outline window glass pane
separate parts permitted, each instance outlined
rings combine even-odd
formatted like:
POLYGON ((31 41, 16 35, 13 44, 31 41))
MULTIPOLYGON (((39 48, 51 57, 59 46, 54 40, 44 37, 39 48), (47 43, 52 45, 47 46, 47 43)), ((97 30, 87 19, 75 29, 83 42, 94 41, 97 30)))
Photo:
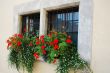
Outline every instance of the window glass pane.
POLYGON ((40 17, 40 13, 36 13, 32 14, 24 15, 22 17, 22 33, 27 32, 31 32, 29 33, 39 31, 39 27, 40 17))
POLYGON ((72 36, 73 41, 77 44, 78 30, 78 23, 79 19, 78 21, 79 17, 78 7, 76 7, 74 8, 64 9, 52 11, 48 12, 48 25, 49 27, 48 32, 51 31, 66 32, 67 32, 68 35, 72 36), (53 20, 50 20, 51 19, 53 20))

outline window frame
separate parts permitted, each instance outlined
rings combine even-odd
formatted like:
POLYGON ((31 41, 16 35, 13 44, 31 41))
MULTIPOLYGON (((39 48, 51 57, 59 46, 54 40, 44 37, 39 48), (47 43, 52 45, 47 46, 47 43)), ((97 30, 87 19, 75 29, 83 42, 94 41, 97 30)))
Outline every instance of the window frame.
POLYGON ((47 24, 46 18, 47 16, 47 12, 48 10, 52 10, 64 8, 72 6, 75 7, 73 6, 79 5, 79 22, 78 33, 79 31, 78 36, 78 51, 81 57, 88 61, 89 62, 91 62, 92 54, 91 56, 92 52, 92 34, 93 24, 92 26, 93 22, 93 4, 92 0, 83 0, 85 1, 79 0, 55 0, 57 1, 49 0, 51 1, 44 0, 46 1, 41 0, 39 1, 33 1, 26 3, 18 5, 14 7, 14 18, 13 16, 14 20, 12 28, 13 26, 13 33, 19 33, 21 28, 21 22, 20 24, 21 19, 21 15, 37 12, 40 12, 41 16, 40 14, 40 34, 46 34, 47 31, 46 31, 48 27, 47 27, 46 23, 47 24))
MULTIPOLYGON (((71 34, 72 36, 71 37, 72 37, 74 43, 77 45, 78 44, 78 25, 79 23, 78 23, 79 22, 79 6, 69 7, 68 8, 63 8, 63 9, 50 10, 50 11, 47 11, 47 19, 48 19, 47 24, 48 24, 47 34, 48 33, 53 30, 54 32, 53 27, 55 29, 55 31, 57 31, 57 32, 66 32, 69 35, 71 34), (62 31, 62 29, 58 27, 61 27, 61 25, 57 25, 58 24, 58 14, 61 19, 64 19, 63 23, 64 22, 64 25, 70 26, 68 25, 68 22, 67 21, 71 19, 72 22, 72 28, 71 28, 71 31, 68 31, 68 29, 65 29, 64 31, 62 31), (77 21, 77 28, 76 28, 76 31, 73 31, 73 27, 74 27, 74 22, 77 21), (78 13, 78 16, 77 17, 78 17, 78 19, 77 20, 74 20, 74 14, 76 12, 78 13), (51 18, 55 16, 56 18, 54 19, 51 18), (77 36, 77 37, 72 37, 74 35, 77 36), (72 16, 70 14, 72 14, 72 16), (71 16, 71 18, 69 18, 71 16), (73 35, 71 33, 73 33, 73 35), (54 21, 56 21, 54 22, 54 21), (54 26, 56 26, 54 27, 54 26), (59 30, 59 29, 61 29, 59 30), (55 24, 56 24, 56 25, 55 24), (65 31, 66 30, 66 31, 65 31), (76 38, 76 39, 75 38, 76 38)), ((66 26, 65 26, 66 27, 66 26)))
POLYGON ((35 28, 37 29, 36 31, 39 31, 40 29, 39 30, 40 22, 40 13, 36 12, 36 13, 27 14, 23 15, 21 15, 21 22, 22 26, 21 24, 22 27, 20 31, 22 32, 20 33, 30 32, 31 33, 35 32, 35 30, 34 26, 36 25, 34 24, 37 24, 36 26, 39 26, 38 27, 38 29, 37 28, 37 27, 35 28), (30 31, 30 24, 33 24, 33 31, 30 31), (39 22, 37 23, 36 23, 35 22, 35 20, 39 22), (26 29, 26 31, 23 30, 26 29), (32 21, 33 19, 33 23, 32 21), (27 20, 28 20, 28 21, 27 22, 27 20), (30 20, 31 20, 31 21, 30 22, 30 20))

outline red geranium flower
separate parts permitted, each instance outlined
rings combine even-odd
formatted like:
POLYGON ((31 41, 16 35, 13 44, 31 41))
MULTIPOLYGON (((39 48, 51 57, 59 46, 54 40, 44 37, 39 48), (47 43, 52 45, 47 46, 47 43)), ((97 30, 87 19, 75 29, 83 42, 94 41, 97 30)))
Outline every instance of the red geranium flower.
POLYGON ((32 41, 31 43, 30 41, 29 46, 33 46, 32 41))
POLYGON ((52 37, 52 34, 48 34, 48 37, 52 37))
POLYGON ((40 58, 39 57, 38 53, 35 53, 33 54, 36 59, 40 58))
POLYGON ((53 44, 53 42, 50 42, 50 46, 54 45, 53 44))
POLYGON ((14 34, 14 37, 17 37, 17 34, 14 34))
POLYGON ((11 41, 10 43, 9 41, 8 44, 7 48, 12 45, 11 41))
POLYGON ((41 49, 45 49, 45 48, 44 44, 42 47, 41 45, 41 49))
POLYGON ((56 63, 56 59, 55 60, 54 58, 53 63, 56 63))
POLYGON ((22 34, 18 34, 19 39, 20 38, 23 38, 23 35, 22 34))
POLYGON ((18 41, 17 44, 17 46, 19 46, 23 43, 19 41, 18 41))
POLYGON ((71 39, 67 39, 66 41, 68 44, 72 43, 72 40, 71 39))
POLYGON ((42 39, 41 42, 44 43, 45 43, 44 39, 42 39))
POLYGON ((54 44, 58 44, 59 40, 57 39, 56 38, 53 42, 54 44))
POLYGON ((40 35, 40 39, 44 39, 44 35, 42 35, 41 37, 40 35))
POLYGON ((58 50, 59 46, 57 45, 55 45, 54 48, 54 50, 58 50))
POLYGON ((45 56, 46 53, 46 50, 42 50, 42 52, 45 56))
POLYGON ((36 41, 36 45, 39 45, 40 44, 39 40, 37 43, 36 41))

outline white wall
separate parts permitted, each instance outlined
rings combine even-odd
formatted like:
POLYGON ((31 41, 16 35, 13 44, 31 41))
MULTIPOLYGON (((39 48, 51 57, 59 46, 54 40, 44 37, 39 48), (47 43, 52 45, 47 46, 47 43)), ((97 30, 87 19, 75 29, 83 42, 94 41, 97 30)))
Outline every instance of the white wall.
POLYGON ((92 53, 92 65, 94 72, 95 73, 110 73, 110 0, 94 0, 94 14, 93 29, 93 38, 92 53))
POLYGON ((8 53, 8 50, 6 48, 6 40, 11 34, 12 36, 13 26, 12 28, 13 22, 13 8, 14 6, 25 2, 31 1, 33 0, 0 0, 0 73, 19 73, 15 70, 17 69, 11 69, 8 65, 7 57, 8 53))

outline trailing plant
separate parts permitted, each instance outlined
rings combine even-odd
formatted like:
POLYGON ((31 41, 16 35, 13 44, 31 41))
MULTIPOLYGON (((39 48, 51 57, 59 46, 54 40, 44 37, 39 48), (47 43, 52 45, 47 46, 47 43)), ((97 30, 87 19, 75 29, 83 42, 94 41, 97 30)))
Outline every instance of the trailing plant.
POLYGON ((30 36, 29 33, 27 37, 27 33, 23 35, 21 34, 16 34, 11 37, 7 40, 8 46, 7 47, 10 52, 9 57, 9 63, 17 68, 18 72, 20 68, 26 69, 29 73, 32 73, 33 67, 34 62, 36 61, 33 55, 34 51, 34 48, 32 47, 33 45, 33 39, 37 37, 37 36, 32 37, 32 33, 30 36))
MULTIPOLYGON (((71 46, 68 47, 67 49, 65 50, 65 53, 64 53, 60 56, 60 58, 59 58, 59 64, 57 68, 57 72, 59 72, 59 73, 69 73, 69 71, 73 69, 74 73, 77 72, 78 70, 84 70, 87 67, 89 69, 90 72, 89 73, 92 71, 90 70, 89 65, 87 62, 80 58, 79 54, 77 53, 77 48, 75 47, 75 45, 72 44, 71 46)), ((88 72, 87 73, 88 73, 88 72)))
POLYGON ((57 60, 59 60, 57 69, 56 69, 58 73, 67 73, 70 71, 68 70, 74 69, 75 72, 82 69, 83 70, 84 68, 88 68, 88 69, 91 73, 90 67, 89 69, 89 64, 87 62, 80 58, 80 57, 77 51, 77 47, 74 43, 73 41, 72 43, 71 36, 69 36, 65 33, 58 32, 60 33, 54 32, 53 32, 49 33, 49 34, 45 36, 43 35, 36 39, 36 45, 35 49, 37 57, 38 60, 39 56, 43 56, 44 60, 49 63, 56 63, 57 60))
POLYGON ((65 33, 57 32, 52 32, 47 35, 43 35, 39 37, 38 38, 38 33, 28 33, 21 35, 23 34, 16 34, 11 37, 7 40, 8 45, 7 48, 8 48, 10 52, 9 56, 9 60, 10 64, 14 66, 19 70, 21 68, 25 69, 29 72, 27 73, 32 73, 33 69, 33 64, 37 61, 38 61, 40 57, 43 57, 44 61, 49 63, 58 64, 57 69, 56 68, 57 72, 58 73, 69 73, 69 72, 72 68, 76 73, 79 70, 84 70, 85 68, 89 68, 87 69, 91 72, 87 72, 89 73, 92 72, 90 68, 88 63, 81 58, 80 57, 77 50, 77 47, 71 39, 71 36, 69 36, 65 33))

